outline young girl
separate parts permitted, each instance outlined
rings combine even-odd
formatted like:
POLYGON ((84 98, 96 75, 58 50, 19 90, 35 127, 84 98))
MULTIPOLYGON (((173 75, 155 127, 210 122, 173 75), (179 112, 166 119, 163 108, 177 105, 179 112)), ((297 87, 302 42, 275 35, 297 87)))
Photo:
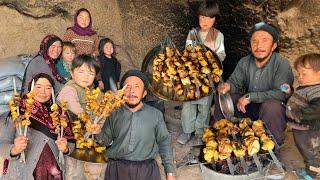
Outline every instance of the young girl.
POLYGON ((93 87, 93 83, 97 73, 99 72, 100 68, 100 67, 97 61, 92 57, 88 55, 79 55, 72 63, 71 70, 71 74, 72 80, 68 81, 61 90, 57 98, 58 101, 64 100, 67 101, 68 105, 68 110, 74 115, 78 115, 78 114, 83 112, 85 108, 86 104, 85 97, 85 92, 87 87, 91 88, 93 87))
POLYGON ((99 82, 99 86, 102 90, 106 92, 106 91, 110 90, 110 78, 112 78, 118 88, 120 77, 121 69, 121 65, 117 60, 114 55, 114 45, 113 41, 108 38, 104 38, 100 40, 99 47, 99 54, 98 59, 100 63, 101 67, 101 71, 100 71, 98 80, 99 82))
POLYGON ((75 50, 76 52, 75 46, 73 43, 69 42, 63 42, 63 46, 62 59, 61 57, 56 65, 57 70, 60 76, 64 78, 67 81, 71 79, 70 68, 71 70, 71 65, 75 57, 75 50))
POLYGON ((76 47, 76 55, 86 54, 90 54, 94 56, 98 55, 98 44, 99 40, 97 34, 93 29, 92 31, 92 19, 90 13, 87 9, 83 8, 80 8, 76 13, 74 19, 74 26, 72 27, 67 28, 67 30, 64 36, 63 40, 72 42, 76 47))

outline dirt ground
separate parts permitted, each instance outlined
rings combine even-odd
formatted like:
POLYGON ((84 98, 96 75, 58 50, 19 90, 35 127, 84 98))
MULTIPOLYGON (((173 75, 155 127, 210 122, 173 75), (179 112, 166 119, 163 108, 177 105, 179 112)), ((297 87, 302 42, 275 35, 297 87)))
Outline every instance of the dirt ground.
MULTIPOLYGON (((180 133, 182 132, 180 116, 181 111, 173 109, 175 106, 180 105, 180 103, 170 102, 165 102, 165 107, 166 111, 165 116, 165 120, 167 124, 168 129, 172 136, 172 140, 174 149, 175 159, 175 165, 185 161, 184 157, 189 153, 191 147, 194 143, 194 139, 189 142, 185 145, 180 145, 176 140, 180 133)), ((295 169, 302 168, 304 167, 303 159, 299 153, 295 145, 292 134, 289 129, 286 132, 286 140, 284 145, 281 149, 279 155, 279 159, 283 165, 286 172, 286 176, 282 179, 289 180, 295 180, 299 178, 295 174, 295 169)), ((202 178, 200 167, 198 165, 189 167, 184 166, 176 169, 177 177, 178 180, 201 180, 202 178)), ((162 179, 166 179, 163 172, 163 166, 159 165, 161 169, 162 179)), ((158 162, 160 162, 160 158, 158 158, 158 162)))

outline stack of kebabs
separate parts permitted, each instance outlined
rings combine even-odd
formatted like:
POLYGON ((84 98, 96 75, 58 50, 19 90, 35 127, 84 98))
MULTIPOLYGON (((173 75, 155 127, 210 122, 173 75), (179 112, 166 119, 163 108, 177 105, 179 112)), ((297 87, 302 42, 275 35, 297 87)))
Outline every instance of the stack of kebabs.
POLYGON ((93 136, 89 137, 86 137, 85 134, 90 134, 94 131, 91 128, 93 123, 99 123, 100 120, 105 120, 109 116, 111 112, 125 104, 126 98, 124 95, 124 89, 120 90, 115 93, 108 91, 104 94, 100 92, 99 88, 90 91, 89 88, 86 92, 86 110, 82 113, 78 115, 78 119, 73 122, 73 131, 76 141, 76 148, 81 149, 94 147, 97 153, 101 153, 106 149, 95 142, 93 136))
POLYGON ((171 92, 175 93, 175 100, 181 100, 185 101, 197 99, 208 95, 212 90, 213 83, 219 82, 222 74, 222 69, 218 65, 219 60, 215 58, 213 54, 210 50, 206 51, 199 45, 188 45, 181 54, 179 50, 169 46, 165 47, 165 52, 156 55, 153 61, 153 69, 152 67, 153 80, 152 84, 158 86, 156 87, 162 86, 163 87, 156 90, 161 94, 165 96, 166 92, 171 92))
POLYGON ((275 146, 275 143, 267 133, 261 120, 252 121, 248 118, 244 118, 238 123, 233 123, 226 119, 222 119, 214 123, 212 127, 204 129, 204 133, 202 139, 206 146, 203 151, 204 153, 204 158, 207 162, 212 163, 215 161, 222 160, 233 157, 242 158, 246 156, 252 156, 260 152, 260 144, 262 144, 261 149, 265 151, 273 150, 275 146))

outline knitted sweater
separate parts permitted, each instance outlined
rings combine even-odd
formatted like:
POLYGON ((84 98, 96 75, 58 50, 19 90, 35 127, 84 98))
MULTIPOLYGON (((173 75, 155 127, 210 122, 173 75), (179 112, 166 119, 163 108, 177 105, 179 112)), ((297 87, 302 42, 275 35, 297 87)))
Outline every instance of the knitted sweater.
POLYGON ((81 36, 75 33, 72 29, 68 29, 64 35, 63 40, 72 42, 76 47, 76 55, 87 54, 93 54, 98 55, 98 49, 99 39, 97 34, 90 36, 81 36))
POLYGON ((320 129, 320 84, 315 85, 298 87, 291 97, 288 100, 286 113, 288 117, 294 120, 303 124, 309 125, 310 129, 316 130, 320 129))

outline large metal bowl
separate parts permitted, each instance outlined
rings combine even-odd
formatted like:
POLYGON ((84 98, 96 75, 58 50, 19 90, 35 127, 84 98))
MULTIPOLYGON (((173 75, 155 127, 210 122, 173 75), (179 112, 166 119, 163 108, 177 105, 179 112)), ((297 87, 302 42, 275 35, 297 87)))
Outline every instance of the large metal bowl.
MULTIPOLYGON (((153 83, 153 61, 156 55, 160 52, 161 48, 160 44, 149 51, 145 57, 142 64, 141 71, 145 73, 151 85, 149 89, 154 95, 163 100, 169 101, 182 102, 187 101, 176 95, 173 90, 171 91, 164 86, 159 83, 153 83)), ((211 51, 217 61, 219 68, 223 69, 222 63, 221 62, 218 57, 214 51, 210 50, 210 48, 206 47, 206 49, 211 51)), ((210 95, 213 90, 214 89, 210 88, 210 92, 206 95, 210 95)), ((213 83, 215 89, 217 87, 218 83, 213 83)), ((199 99, 204 97, 206 96, 201 96, 203 97, 197 98, 199 99)), ((198 99, 193 99, 196 100, 198 99)))

